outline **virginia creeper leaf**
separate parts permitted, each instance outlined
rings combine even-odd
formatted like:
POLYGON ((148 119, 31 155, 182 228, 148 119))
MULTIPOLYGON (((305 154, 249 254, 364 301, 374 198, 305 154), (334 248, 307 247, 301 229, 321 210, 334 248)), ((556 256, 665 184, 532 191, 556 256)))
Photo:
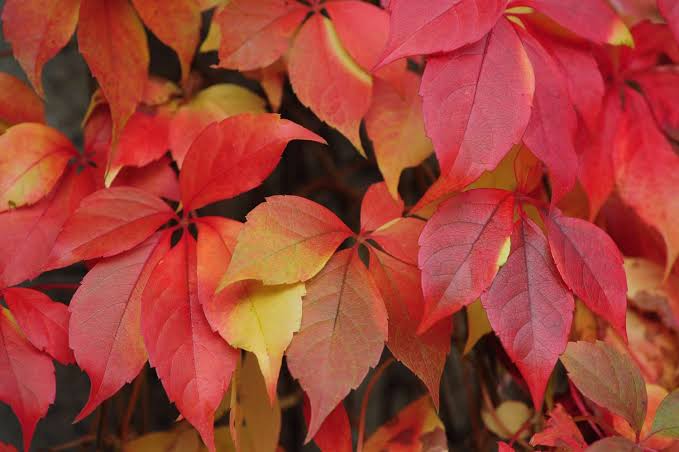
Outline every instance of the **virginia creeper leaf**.
POLYGON ((664 436, 675 438, 679 438, 679 390, 675 390, 663 399, 656 411, 655 417, 651 428, 651 432, 664 436))
POLYGON ((491 286, 481 297, 483 306, 486 310, 490 323, 511 359, 517 366, 527 383, 536 409, 541 409, 546 386, 558 357, 566 348, 574 306, 573 298, 563 285, 550 255, 547 241, 542 232, 532 221, 524 218, 516 223, 511 238, 511 252, 505 265, 500 269, 491 286))
POLYGON ((486 313, 481 303, 480 298, 467 306, 467 326, 468 334, 467 339, 463 353, 468 354, 480 339, 488 333, 492 332, 492 328, 490 324, 486 313))
POLYGON ((674 36, 676 41, 679 41, 679 5, 671 0, 657 0, 657 4, 660 11, 663 16, 666 20, 674 36))
POLYGON ((299 330, 302 316, 302 297, 305 293, 304 283, 275 286, 264 286, 256 281, 245 281, 232 284, 214 296, 206 296, 212 295, 221 275, 217 272, 211 272, 209 268, 221 262, 223 269, 228 266, 235 239, 235 234, 240 228, 233 225, 233 221, 215 217, 208 217, 208 221, 202 218, 198 224, 199 234, 197 244, 198 274, 210 273, 215 276, 208 278, 214 283, 209 287, 199 288, 207 293, 204 299, 199 296, 209 323, 213 330, 219 333, 231 346, 252 352, 256 356, 265 381, 268 393, 273 404, 276 398, 276 386, 284 352, 290 343, 295 332, 299 330))
MULTIPOLYGON (((662 402, 669 394, 665 388, 656 384, 646 383, 646 388, 648 403, 645 419, 639 437, 643 442, 644 447, 656 450, 664 450, 674 443, 671 435, 653 434, 652 427, 657 412, 662 402)), ((630 426, 628 422, 621 417, 616 415, 612 415, 612 425, 616 432, 625 437, 633 441, 637 440, 636 432, 630 426)), ((676 420, 673 424, 677 425, 676 420)))
POLYGON ((634 43, 631 33, 622 20, 609 5, 605 0, 590 0, 583 2, 576 0, 522 0, 518 2, 532 7, 551 18, 566 28, 587 39, 599 44, 624 45, 633 47, 634 43))
POLYGON ((508 3, 508 0, 429 0, 414 2, 407 0, 392 0, 389 5, 391 15, 390 36, 382 57, 380 65, 408 56, 449 52, 481 39, 497 22, 508 3))
POLYGON ((370 252, 369 270, 384 300, 388 315, 388 331, 387 346, 393 355, 421 379, 428 389, 434 404, 438 406, 440 381, 447 355, 450 349, 450 341, 452 330, 452 323, 449 318, 441 320, 423 334, 416 334, 424 313, 424 306, 420 281, 420 272, 415 264, 408 264, 371 247, 370 252))
POLYGON ((5 308, 0 307, 0 379, 3 383, 0 387, 0 400, 10 406, 20 421, 23 437, 24 450, 29 450, 35 428, 40 418, 44 417, 55 398, 55 387, 54 366, 50 357, 39 351, 29 343, 19 328, 10 312, 5 308))
POLYGON ((91 381, 89 399, 75 420, 85 419, 102 402, 116 393, 124 384, 132 381, 140 372, 147 360, 147 355, 141 333, 141 298, 152 271, 157 263, 169 250, 170 235, 160 233, 151 237, 140 245, 120 255, 100 260, 86 275, 71 301, 69 308, 71 315, 69 338, 79 367, 87 373, 91 381))
POLYGON ((603 342, 590 343, 581 341, 569 343, 566 351, 561 358, 571 380, 579 390, 589 399, 627 420, 634 429, 639 432, 644 422, 647 406, 647 398, 646 387, 641 373, 629 356, 622 354, 603 342))
POLYGON ((422 450, 422 439, 426 434, 436 430, 443 431, 444 427, 428 397, 425 396, 411 403, 405 407, 392 419, 372 434, 365 443, 363 450, 367 452, 378 452, 388 450, 422 450))
POLYGON ((608 437, 595 442, 586 449, 586 452, 608 452, 612 451, 621 452, 643 452, 644 450, 635 443, 624 437, 618 436, 614 436, 612 437, 608 437))
POLYGON ((183 79, 188 78, 192 59, 200 38, 201 12, 199 4, 194 0, 167 0, 161 3, 151 0, 133 0, 134 7, 145 24, 149 27, 156 37, 174 50, 179 58, 183 79))
POLYGON ((474 181, 483 171, 495 168, 512 146, 520 141, 531 115, 531 107, 535 86, 534 74, 528 57, 517 34, 508 21, 502 18, 486 37, 475 43, 451 53, 430 58, 425 69, 420 90, 423 100, 424 121, 428 135, 432 140, 443 174, 452 176, 466 185, 474 181))
POLYGON ((551 254, 562 278, 568 287, 595 313, 609 322, 623 339, 627 338, 626 328, 627 286, 622 255, 613 241, 605 232, 587 221, 563 216, 557 209, 553 209, 545 218, 551 254))
POLYGON ((180 197, 178 177, 171 166, 171 162, 168 157, 164 157, 141 168, 128 167, 123 169, 117 176, 112 185, 113 187, 120 186, 130 186, 169 200, 178 201, 180 197))
POLYGON ((120 135, 114 155, 110 163, 111 171, 117 175, 124 166, 142 167, 162 157, 169 148, 169 140, 170 114, 163 112, 157 112, 149 113, 141 111, 135 111, 130 117, 120 135))
POLYGON ((555 62, 539 42, 526 32, 519 33, 535 74, 535 90, 532 107, 532 113, 523 137, 524 142, 536 157, 543 161, 550 173, 553 203, 558 202, 575 184, 578 162, 574 147, 574 139, 577 126, 577 117, 569 97, 566 79, 555 62))
POLYGON ((398 185, 401 173, 405 168, 417 166, 431 154, 433 148, 431 141, 425 134, 421 99, 418 95, 418 89, 421 79, 415 74, 405 70, 401 77, 405 97, 389 83, 380 79, 376 79, 373 88, 373 102, 365 118, 366 130, 373 144, 377 163, 392 196, 398 196, 398 185))
POLYGON ((230 265, 219 286, 218 291, 234 282, 246 279, 258 279, 266 285, 287 284, 309 280, 320 271, 340 244, 352 234, 348 227, 328 209, 304 198, 293 196, 272 196, 247 214, 247 221, 239 237, 230 265))
POLYGON ((77 152, 69 140, 59 132, 45 125, 34 123, 26 123, 11 127, 4 134, 0 135, 0 212, 26 205, 34 204, 50 192, 57 182, 67 166, 69 159, 73 158, 77 152))
MULTIPOLYGON (((326 418, 313 439, 321 452, 352 452, 352 434, 348 416, 342 401, 337 406, 326 418)), ((310 418, 310 410, 309 401, 306 396, 304 400, 303 410, 306 424, 308 426, 310 418)))
POLYGON ((207 126, 214 122, 221 121, 231 116, 242 113, 265 113, 265 101, 250 90, 234 84, 216 84, 198 92, 190 101, 179 107, 171 120, 169 134, 169 143, 173 158, 181 169, 187 153, 193 142, 207 126))
POLYGON ((501 403, 495 408, 481 409, 481 418, 485 426, 498 437, 509 440, 516 435, 518 437, 527 437, 528 433, 526 430, 520 431, 523 424, 531 418, 533 414, 531 409, 525 403, 515 400, 506 400, 501 403), (491 414, 490 409, 494 409, 494 416, 491 414))
POLYGON ((244 452, 255 452, 276 450, 281 427, 281 409, 277 399, 272 404, 267 395, 265 383, 254 356, 246 353, 234 374, 232 385, 231 400, 230 429, 237 450, 244 452))
POLYGON ((41 78, 43 65, 60 51, 68 42, 75 30, 78 19, 79 8, 81 0, 7 0, 4 5, 2 14, 3 34, 12 46, 13 53, 38 93, 44 98, 41 78))
POLYGON ((80 0, 79 19, 77 36, 79 48, 92 73, 97 80, 110 106, 114 127, 114 137, 120 132, 140 101, 148 78, 149 54, 144 28, 133 7, 127 0, 80 0))
POLYGON ((394 220, 382 226, 378 229, 369 234, 369 238, 373 240, 385 251, 392 256, 407 263, 417 265, 417 256, 419 248, 418 241, 425 223, 421 220, 413 217, 407 217, 394 220))
POLYGON ((69 347, 68 331, 70 314, 66 305, 51 300, 47 295, 35 290, 17 287, 2 290, 2 294, 16 321, 30 343, 37 349, 46 353, 61 363, 66 365, 74 361, 73 353, 69 347))
POLYGON ((186 232, 177 245, 162 258, 150 275, 142 296, 142 333, 148 353, 150 363, 156 370, 168 396, 185 418, 199 431, 204 442, 210 451, 215 452, 213 429, 214 414, 228 388, 239 354, 212 331, 203 313, 198 297, 196 241, 186 232))
POLYGON ((679 139, 679 110, 675 107, 679 101, 679 90, 675 87, 679 86, 679 69, 675 66, 659 66, 653 70, 644 72, 635 76, 634 81, 638 83, 651 108, 656 120, 665 133, 676 140, 679 139))
POLYGON ((489 287, 498 269, 501 252, 512 232, 514 199, 511 193, 503 190, 487 189, 479 189, 461 193, 440 206, 435 215, 429 220, 420 237, 420 249, 417 262, 422 272, 422 285, 426 308, 420 331, 424 331, 437 321, 452 314, 477 299, 482 292, 489 287))
POLYGON ((11 125, 23 122, 31 122, 44 123, 45 119, 44 106, 42 101, 30 87, 21 80, 7 73, 0 73, 0 121, 4 127, 2 129, 11 125))
MULTIPOLYGON (((186 423, 180 423, 174 429, 167 431, 155 432, 146 434, 124 444, 123 447, 123 452, 205 452, 208 451, 203 444, 197 431, 187 426, 186 423)), ((224 426, 215 429, 215 441, 217 449, 221 452, 235 452, 235 448, 228 427, 224 426)))
POLYGON ((100 190, 86 197, 63 227, 53 247, 48 264, 49 268, 63 267, 79 261, 101 257, 109 257, 130 249, 144 241, 175 215, 172 210, 165 202, 155 196, 136 188, 128 187, 115 187, 100 190))
POLYGON ((69 168, 52 192, 35 205, 0 213, 0 271, 0 287, 12 286, 38 275, 44 270, 56 238, 64 224, 83 198, 94 190, 94 182, 89 171, 78 172, 75 168, 69 168))
POLYGON ((375 366, 379 360, 387 335, 387 315, 382 298, 371 276, 354 249, 339 251, 318 274, 307 283, 307 294, 304 299, 301 330, 294 337, 286 353, 288 366, 293 376, 297 379, 310 400, 311 418, 307 435, 307 441, 314 437, 324 420, 351 389, 355 388, 362 382, 370 367, 375 366))
POLYGON ((304 5, 298 2, 286 0, 232 0, 216 13, 215 20, 220 27, 221 35, 221 43, 219 49, 219 63, 222 67, 241 70, 251 70, 267 66, 273 63, 288 50, 293 35, 309 10, 304 5))
POLYGON ((300 102, 308 107, 322 120, 345 135, 361 154, 365 156, 359 134, 360 122, 370 108, 372 91, 372 77, 351 56, 343 45, 332 22, 320 14, 315 14, 304 24, 298 33, 289 54, 288 68, 291 85, 300 102))
POLYGON ((554 409, 550 412, 550 417, 544 429, 538 433, 534 434, 530 441, 530 445, 536 445, 553 447, 558 448, 564 448, 573 452, 582 452, 587 448, 587 444, 577 426, 570 415, 569 415, 561 404, 557 404, 554 409))
POLYGON ((624 202, 634 209, 641 219, 658 230, 663 237, 667 248, 666 273, 670 271, 679 253, 679 237, 676 233, 676 226, 679 222, 679 200, 673 188, 679 183, 679 157, 657 127, 647 103, 639 93, 631 89, 625 89, 625 96, 624 129, 618 136, 619 145, 615 155, 616 180, 619 194, 624 202))
POLYGON ((256 187, 273 171, 289 141, 299 139, 326 143, 322 138, 302 127, 275 114, 241 114, 208 126, 193 143, 183 164, 180 179, 183 206, 185 210, 193 210, 219 200, 230 198, 256 187))
POLYGON ((360 217, 362 231, 372 231, 376 230, 387 223, 401 217, 404 209, 404 204, 400 197, 394 198, 391 196, 386 183, 374 183, 366 191, 362 200, 360 217))

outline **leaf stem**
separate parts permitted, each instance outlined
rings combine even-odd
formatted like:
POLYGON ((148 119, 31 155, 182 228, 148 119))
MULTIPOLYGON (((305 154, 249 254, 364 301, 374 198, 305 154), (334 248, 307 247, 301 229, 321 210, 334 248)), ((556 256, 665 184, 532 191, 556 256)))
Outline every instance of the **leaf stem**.
POLYGON ((378 366, 367 384, 361 404, 358 429, 357 452, 363 452, 363 447, 365 432, 365 421, 368 403, 370 395, 374 386, 384 372, 394 361, 394 357, 390 357, 378 366))
POLYGON ((133 383, 132 390, 129 398, 128 403, 121 422, 120 435, 121 443, 125 443, 127 439, 129 431, 130 423, 136 407, 146 375, 146 368, 145 365, 140 374, 136 378, 133 383))

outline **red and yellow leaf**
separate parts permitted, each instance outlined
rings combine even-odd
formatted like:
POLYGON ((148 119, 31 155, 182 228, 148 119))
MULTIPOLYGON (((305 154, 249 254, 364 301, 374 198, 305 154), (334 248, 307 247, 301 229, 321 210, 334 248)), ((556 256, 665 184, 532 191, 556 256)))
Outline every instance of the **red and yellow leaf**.
POLYGON ((72 299, 69 308, 71 315, 69 334, 70 344, 73 349, 78 366, 88 374, 91 383, 88 401, 75 420, 85 419, 100 404, 137 376, 148 359, 141 333, 141 302, 143 291, 156 264, 169 251, 170 241, 169 235, 156 234, 137 247, 120 255, 100 260, 87 274, 72 299))
POLYGON ((574 300, 561 281, 557 269, 552 260, 547 241, 542 232, 532 221, 524 218, 516 223, 511 239, 511 252, 505 265, 501 268, 491 286, 481 297, 491 325, 511 359, 517 366, 527 383, 536 409, 541 410, 546 385, 557 360, 566 347, 574 310, 574 300))
POLYGON ((374 231, 385 225, 391 221, 401 218, 404 210, 404 202, 397 196, 395 199, 390 193, 386 183, 374 183, 366 191, 362 200, 360 217, 361 221, 361 230, 365 232, 368 231, 374 231))
POLYGON ((530 441, 531 445, 536 446, 536 445, 567 449, 573 452, 582 452, 587 448, 587 444, 574 421, 561 404, 557 404, 554 409, 550 412, 550 417, 544 429, 538 433, 534 434, 530 441))
POLYGON ((46 353, 61 363, 66 365, 74 361, 73 353, 69 347, 69 338, 68 334, 70 314, 66 305, 51 300, 47 295, 35 290, 17 287, 2 290, 2 294, 16 321, 30 343, 37 349, 46 353))
POLYGON ((319 274, 307 283, 307 294, 303 301, 302 328, 294 337, 286 353, 288 366, 293 376, 297 379, 310 400, 311 418, 307 435, 307 441, 314 437, 324 420, 344 398, 350 390, 356 388, 363 380, 369 369, 377 364, 387 338, 387 315, 382 298, 374 281, 362 262, 356 249, 346 249, 337 253, 319 274))
POLYGON ((45 115, 43 102, 30 87, 21 80, 5 72, 0 73, 0 129, 4 129, 12 125, 24 122, 28 122, 45 123, 45 115))

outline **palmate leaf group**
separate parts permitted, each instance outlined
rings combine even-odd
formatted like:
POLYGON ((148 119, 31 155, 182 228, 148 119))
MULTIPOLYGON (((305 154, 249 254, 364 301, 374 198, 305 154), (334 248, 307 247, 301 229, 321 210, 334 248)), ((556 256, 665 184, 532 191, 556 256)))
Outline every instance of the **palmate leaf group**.
MULTIPOLYGON (((634 0, 390 0, 214 0, 7 0, 2 13, 3 31, 34 89, 8 74, 0 74, 0 375, 0 400, 10 406, 21 423, 25 449, 56 395, 53 360, 79 366, 90 378, 90 396, 75 420, 83 420, 151 365, 183 421, 169 431, 129 442, 122 447, 274 451, 280 440, 284 402, 278 399, 281 374, 296 379, 307 425, 306 441, 314 440, 322 450, 352 450, 355 421, 343 400, 361 385, 386 352, 417 376, 427 391, 365 440, 365 406, 360 410, 357 431, 360 450, 445 450, 448 444, 438 412, 442 377, 451 348, 459 345, 452 325, 467 325, 466 354, 479 355, 478 342, 492 330, 499 352, 491 376, 501 369, 525 400, 493 400, 482 380, 483 423, 503 441, 499 450, 512 450, 514 443, 572 450, 619 450, 669 446, 677 437, 677 394, 658 377, 633 321, 638 312, 658 314, 649 320, 679 331, 679 294, 673 285, 679 248, 677 196, 679 117, 679 7, 671 0, 652 1, 653 24, 634 0), (298 193, 277 192, 252 208, 243 222, 210 214, 212 205, 257 189, 275 172, 290 141, 304 141, 328 155, 337 141, 323 134, 333 128, 370 164, 373 160, 383 180, 367 187, 355 220, 298 193), (83 149, 45 123, 41 70, 73 37, 97 85, 83 121, 83 149), (83 262, 88 269, 67 305, 51 299, 35 278, 83 262), (146 28, 176 53, 180 68, 177 83, 149 74, 150 54, 146 28), (215 70, 229 69, 260 84, 211 83, 192 70, 195 54, 216 52, 215 70), (521 406, 520 426, 502 426, 503 408, 521 406), (406 189, 413 166, 425 172, 416 191, 406 189), (294 109, 310 114, 303 126, 287 118, 294 109), (229 428, 214 424, 228 410, 229 428), (200 46, 202 22, 210 32, 200 46)), ((379 378, 390 358, 373 374, 379 378)), ((365 404, 375 381, 368 381, 365 404)))

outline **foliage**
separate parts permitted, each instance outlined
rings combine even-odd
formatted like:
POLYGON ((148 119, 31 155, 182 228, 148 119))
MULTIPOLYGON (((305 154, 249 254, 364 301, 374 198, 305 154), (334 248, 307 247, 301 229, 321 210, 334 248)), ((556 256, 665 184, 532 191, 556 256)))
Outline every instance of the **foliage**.
POLYGON ((464 349, 466 363, 479 368, 483 409, 472 413, 502 450, 538 447, 560 450, 658 450, 673 446, 679 434, 676 359, 679 329, 679 197, 679 4, 671 0, 495 0, 298 0, 6 0, 2 15, 3 31, 33 88, 8 74, 0 74, 0 362, 0 400, 10 406, 21 423, 25 451, 57 392, 53 360, 78 366, 90 377, 90 396, 75 421, 85 419, 132 381, 141 382, 147 361, 183 419, 171 430, 118 441, 121 450, 210 450, 272 451, 278 448, 282 417, 289 406, 304 405, 308 440, 325 450, 448 450, 444 424, 437 414, 445 363, 464 349), (214 204, 255 190, 275 172, 290 141, 323 144, 321 160, 333 154, 333 128, 370 164, 374 162, 384 178, 367 189, 353 219, 299 194, 276 193, 252 209, 243 222, 212 214, 214 204), (45 123, 42 68, 75 34, 80 52, 98 83, 83 121, 83 148, 45 123), (420 379, 427 391, 364 440, 366 403, 375 382, 394 358, 420 379), (86 262, 87 271, 67 304, 52 300, 40 275, 86 262), (211 83, 191 69, 197 49, 218 54, 218 69, 257 81, 264 98, 241 83, 211 83), (149 73, 150 52, 146 29, 177 54, 181 75, 172 82, 149 73), (343 403, 373 369, 357 424, 343 403), (402 174, 414 166, 435 177, 419 192, 403 182, 402 174), (321 121, 302 126, 289 118, 287 105, 299 102, 321 121), (281 376, 289 372, 301 389, 279 398, 281 376), (469 334, 453 334, 453 323, 469 334), (228 412, 229 427, 219 421, 228 412))

